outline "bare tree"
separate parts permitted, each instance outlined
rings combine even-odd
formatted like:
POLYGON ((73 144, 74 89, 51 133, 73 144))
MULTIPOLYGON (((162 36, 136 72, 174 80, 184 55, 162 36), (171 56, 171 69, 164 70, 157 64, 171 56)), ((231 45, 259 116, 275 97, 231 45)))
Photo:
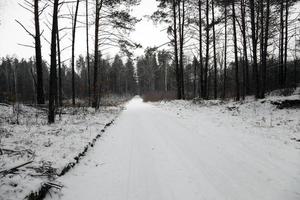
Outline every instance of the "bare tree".
POLYGON ((53 9, 52 21, 51 40, 51 55, 50 72, 49 91, 49 102, 48 119, 48 123, 54 123, 55 121, 55 98, 57 91, 57 82, 56 55, 56 38, 58 30, 57 31, 58 25, 58 14, 59 0, 54 0, 53 9))
POLYGON ((237 43, 237 37, 236 20, 235 5, 235 1, 232 1, 232 12, 233 30, 234 49, 235 63, 235 75, 236 93, 236 100, 239 101, 240 99, 240 93, 239 70, 238 56, 237 43))
MULTIPOLYGON (((44 4, 44 5, 40 10, 39 5, 39 0, 33 0, 33 4, 29 1, 25 0, 23 4, 18 4, 22 7, 33 14, 34 16, 34 20, 35 34, 31 33, 22 23, 16 20, 19 25, 31 36, 32 36, 35 42, 35 47, 36 69, 36 73, 37 77, 36 82, 36 92, 37 104, 44 104, 45 102, 44 94, 43 79, 42 59, 41 44, 41 39, 40 39, 42 34, 40 30, 40 16, 43 12, 48 6, 48 4, 44 4)), ((29 47, 29 45, 22 45, 25 46, 29 47)))
POLYGON ((88 98, 89 96, 88 100, 90 106, 91 103, 91 90, 90 73, 90 62, 89 45, 89 19, 88 4, 89 4, 88 0, 86 0, 86 43, 87 53, 86 60, 88 72, 87 78, 88 80, 88 98))
POLYGON ((74 107, 75 105, 75 47, 76 31, 76 27, 78 14, 79 4, 80 0, 77 0, 76 3, 76 5, 74 17, 72 23, 72 55, 71 59, 72 75, 72 103, 74 107))

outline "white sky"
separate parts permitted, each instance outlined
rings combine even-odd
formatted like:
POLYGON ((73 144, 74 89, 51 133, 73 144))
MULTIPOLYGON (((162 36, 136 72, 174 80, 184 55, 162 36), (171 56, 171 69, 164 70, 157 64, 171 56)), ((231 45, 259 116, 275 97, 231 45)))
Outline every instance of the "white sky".
MULTIPOLYGON (((20 21, 30 30, 34 31, 32 14, 22 8, 17 4, 23 0, 0 0, 0 57, 8 55, 15 55, 19 58, 28 58, 34 55, 34 49, 20 46, 18 43, 33 45, 33 39, 15 22, 15 18, 20 21)), ((143 0, 139 6, 133 8, 132 15, 144 19, 137 24, 135 31, 131 33, 130 38, 134 41, 141 44, 145 48, 148 46, 157 46, 168 41, 165 31, 162 31, 163 27, 155 26, 152 21, 148 21, 144 16, 147 15, 151 15, 156 9, 157 4, 155 0, 143 0)), ((77 55, 81 54, 86 55, 86 37, 84 29, 78 29, 75 49, 77 55)), ((44 40, 42 40, 43 59, 49 60, 50 45, 44 40)), ((47 27, 43 25, 44 21, 41 21, 41 25, 45 32, 44 36, 50 41, 50 33, 47 27)), ((62 48, 71 45, 69 34, 62 43, 62 48)), ((114 49, 110 49, 103 53, 111 56, 118 52, 114 49)), ((63 58, 65 59, 69 58, 71 54, 70 50, 67 50, 62 53, 63 58)), ((140 49, 135 52, 135 56, 141 55, 145 49, 140 49)), ((80 9, 83 13, 85 10, 85 3, 80 3, 80 9)), ((60 26, 62 27, 66 24, 70 24, 70 21, 61 21, 60 26)), ((93 52, 92 38, 94 37, 91 37, 90 51, 93 52)), ((90 34, 93 34, 93 27, 91 27, 90 34)), ((84 22, 84 19, 80 20, 84 22)))

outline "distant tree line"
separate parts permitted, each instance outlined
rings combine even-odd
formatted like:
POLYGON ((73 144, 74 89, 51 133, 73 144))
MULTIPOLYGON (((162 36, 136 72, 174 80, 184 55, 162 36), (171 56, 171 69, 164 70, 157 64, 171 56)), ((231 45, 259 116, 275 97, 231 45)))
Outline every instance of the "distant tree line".
MULTIPOLYGON (((0 102, 21 102, 29 104, 36 104, 36 69, 34 59, 24 60, 6 56, 8 57, 1 58, 0 65, 0 102)), ((99 93, 104 94, 116 94, 123 95, 127 94, 134 95, 137 93, 137 89, 136 74, 134 68, 134 64, 131 59, 127 59, 126 63, 124 64, 120 56, 117 54, 113 60, 107 60, 100 58, 98 68, 101 73, 98 74, 98 78, 101 82, 101 88, 99 88, 99 93)), ((89 96, 88 81, 88 72, 86 60, 83 56, 79 56, 75 65, 75 78, 76 86, 75 90, 77 99, 86 99, 88 103, 89 96)), ((72 99, 73 92, 72 89, 72 69, 63 64, 61 69, 62 89, 62 100, 67 100, 72 99)), ((49 69, 44 61, 42 65, 43 69, 43 81, 45 84, 45 90, 44 90, 46 101, 49 94, 49 69)), ((92 68, 89 75, 93 74, 93 70, 92 68)), ((94 81, 92 77, 90 81, 94 81)))

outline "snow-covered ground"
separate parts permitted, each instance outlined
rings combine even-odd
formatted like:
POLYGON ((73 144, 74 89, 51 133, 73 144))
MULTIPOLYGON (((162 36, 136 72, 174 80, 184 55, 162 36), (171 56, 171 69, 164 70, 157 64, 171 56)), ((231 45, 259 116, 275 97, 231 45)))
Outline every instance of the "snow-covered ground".
MULTIPOLYGON (((264 200, 300 200, 300 142, 296 141, 300 139, 300 109, 278 109, 269 102, 283 97, 277 97, 267 98, 264 102, 249 100, 242 103, 211 101, 206 101, 194 103, 189 101, 176 101, 156 103, 145 103, 137 96, 127 106, 114 125, 107 130, 102 139, 97 142, 95 148, 87 154, 80 164, 75 167, 72 171, 59 179, 63 186, 62 190, 52 190, 46 199, 78 200, 91 199, 116 200, 139 200, 143 199, 164 200, 180 200, 184 199, 193 200, 208 200, 212 199, 225 200, 251 200, 255 199, 264 200)), ((299 98, 298 95, 291 98, 299 98)))
POLYGON ((19 105, 19 124, 16 124, 17 120, 17 115, 12 106, 4 105, 0 105, 0 151, 0 171, 8 169, 30 161, 34 162, 21 168, 16 173, 10 173, 6 175, 0 173, 0 200, 7 200, 24 199, 26 195, 33 191, 37 191, 41 186, 44 183, 55 179, 69 163, 75 162, 74 158, 84 151, 84 149, 101 131, 107 123, 109 123, 117 117, 123 108, 123 104, 117 103, 116 98, 110 101, 110 106, 102 107, 97 111, 91 108, 65 108, 61 110, 62 114, 61 117, 57 116, 57 122, 52 125, 47 125, 47 116, 45 111, 31 107, 19 105))

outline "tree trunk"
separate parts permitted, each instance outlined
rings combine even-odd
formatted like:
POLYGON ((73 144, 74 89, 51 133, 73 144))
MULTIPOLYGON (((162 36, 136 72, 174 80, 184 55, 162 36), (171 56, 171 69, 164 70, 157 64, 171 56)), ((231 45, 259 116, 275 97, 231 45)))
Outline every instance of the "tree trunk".
POLYGON ((227 23, 228 25, 227 20, 228 20, 227 15, 227 5, 225 5, 225 37, 224 52, 224 73, 223 88, 223 96, 224 100, 226 97, 226 91, 227 75, 227 23))
POLYGON ((263 77, 262 79, 263 73, 263 65, 264 49, 264 17, 264 5, 263 1, 260 1, 259 4, 260 14, 259 18, 260 16, 260 68, 259 72, 260 76, 260 82, 261 88, 259 96, 259 98, 262 98, 262 93, 263 87, 262 83, 263 77))
POLYGON ((252 45, 253 63, 253 72, 254 77, 255 97, 258 98, 259 98, 259 80, 258 71, 257 54, 257 44, 256 29, 255 12, 255 7, 254 0, 250 0, 250 7, 251 19, 251 23, 252 45))
POLYGON ((62 98, 62 79, 61 75, 62 77, 61 70, 61 59, 60 44, 60 40, 58 24, 57 22, 57 49, 58 53, 57 51, 58 59, 58 105, 61 106, 63 105, 62 98))
POLYGON ((262 83, 261 94, 261 98, 265 98, 266 86, 266 75, 267 61, 268 49, 269 31, 269 25, 270 19, 269 21, 270 13, 270 0, 267 0, 266 11, 266 15, 265 20, 266 18, 265 26, 264 43, 264 47, 262 61, 262 83))
POLYGON ((284 68, 283 83, 285 87, 287 83, 287 62, 288 46, 288 28, 289 12, 289 2, 290 1, 286 0, 286 8, 285 25, 285 40, 284 44, 285 42, 284 51, 284 68))
POLYGON ((174 47, 175 61, 176 73, 177 91, 177 98, 180 99, 182 98, 180 78, 179 66, 178 49, 178 45, 177 40, 178 42, 177 35, 177 25, 176 8, 176 0, 173 0, 172 6, 173 8, 173 25, 174 43, 174 47))
POLYGON ((217 99, 217 86, 218 88, 217 83, 217 66, 216 49, 216 42, 215 25, 215 20, 214 1, 212 1, 212 15, 213 31, 213 52, 214 68, 214 99, 217 99))
POLYGON ((194 71, 194 75, 193 73, 194 78, 193 83, 193 97, 196 98, 197 92, 197 80, 196 82, 197 78, 197 69, 196 62, 194 62, 194 67, 193 65, 194 71))
POLYGON ((244 63, 245 65, 244 70, 245 72, 244 77, 244 86, 245 94, 250 94, 249 74, 249 69, 248 52, 247 44, 246 29, 246 20, 245 22, 246 17, 245 4, 245 0, 241 0, 241 10, 242 18, 241 16, 242 22, 242 29, 243 45, 244 63))
POLYGON ((164 79, 165 92, 168 92, 168 66, 166 62, 164 61, 163 65, 164 63, 164 76, 165 74, 164 79))
POLYGON ((72 34, 72 56, 71 60, 72 70, 72 103, 74 107, 75 105, 75 44, 76 28, 77 20, 79 4, 80 0, 77 0, 76 5, 75 14, 73 23, 72 34))
POLYGON ((181 92, 183 100, 185 98, 184 79, 184 68, 183 59, 184 55, 183 53, 184 37, 184 33, 185 9, 185 0, 181 0, 180 0, 178 4, 178 10, 179 28, 179 56, 180 54, 179 59, 180 74, 181 92), (180 3, 182 1, 182 18, 181 16, 181 12, 180 3))
POLYGON ((279 83, 280 87, 284 88, 284 71, 283 67, 284 63, 284 15, 283 17, 284 11, 284 5, 283 1, 285 0, 281 0, 280 5, 280 31, 279 54, 279 83))
POLYGON ((58 18, 58 12, 59 0, 54 0, 53 17, 52 27, 51 48, 51 56, 50 73, 49 92, 49 104, 48 123, 54 123, 55 121, 55 97, 57 90, 57 83, 56 78, 57 80, 56 69, 56 45, 57 25, 58 21, 57 16, 58 18))
POLYGON ((87 55, 86 59, 87 65, 88 74, 87 72, 88 86, 88 103, 90 107, 91 104, 91 89, 90 72, 90 63, 89 46, 89 26, 88 21, 89 23, 88 16, 88 0, 86 0, 86 35, 87 51, 87 55))
POLYGON ((237 44, 237 38, 236 21, 235 7, 235 3, 233 0, 232 5, 232 11, 233 29, 234 45, 235 63, 235 76, 236 94, 236 100, 239 101, 240 99, 240 90, 239 73, 238 55, 237 44))
POLYGON ((39 16, 39 0, 34 0, 34 9, 35 27, 35 46, 36 62, 37 80, 36 88, 37 96, 37 104, 44 104, 45 102, 44 94, 43 81, 43 73, 42 62, 41 43, 40 37, 41 35, 40 31, 39 16))
POLYGON ((99 0, 96 0, 96 5, 95 24, 95 40, 94 57, 95 55, 94 62, 94 77, 93 90, 94 96, 93 105, 92 105, 94 108, 98 108, 98 93, 97 89, 98 79, 98 64, 99 54, 98 50, 99 48, 98 44, 99 36, 99 26, 100 12, 102 5, 102 0, 99 3, 99 0))
POLYGON ((206 31, 206 54, 204 74, 204 93, 203 95, 205 99, 208 99, 208 77, 209 55, 209 37, 209 0, 206 0, 206 31))
POLYGON ((201 0, 199 0, 198 3, 199 20, 199 55, 199 62, 200 68, 199 73, 199 88, 198 86, 199 92, 199 97, 203 97, 203 54, 202 37, 202 8, 202 4, 201 0))

